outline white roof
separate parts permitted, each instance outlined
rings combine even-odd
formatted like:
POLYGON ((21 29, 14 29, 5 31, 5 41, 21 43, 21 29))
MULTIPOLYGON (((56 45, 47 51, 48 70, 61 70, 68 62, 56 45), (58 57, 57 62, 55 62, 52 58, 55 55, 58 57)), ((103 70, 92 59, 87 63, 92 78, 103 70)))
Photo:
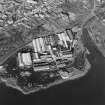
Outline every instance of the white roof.
POLYGON ((31 56, 30 53, 23 53, 22 55, 22 59, 24 64, 27 65, 27 66, 32 64, 31 56))

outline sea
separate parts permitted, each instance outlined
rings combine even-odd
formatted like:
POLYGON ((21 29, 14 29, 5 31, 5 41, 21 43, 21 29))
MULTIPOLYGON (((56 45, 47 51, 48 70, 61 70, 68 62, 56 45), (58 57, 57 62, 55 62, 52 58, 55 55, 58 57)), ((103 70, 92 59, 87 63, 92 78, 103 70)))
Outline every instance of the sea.
POLYGON ((83 77, 79 78, 75 80, 69 81, 59 85, 55 86, 52 87, 46 90, 42 90, 38 92, 30 94, 31 95, 24 95, 19 91, 15 89, 9 88, 11 87, 6 87, 5 84, 1 84, 0 87, 0 105, 105 105, 105 59, 101 53, 95 45, 88 34, 87 30, 85 29, 83 29, 83 35, 82 37, 84 45, 90 52, 90 53, 87 57, 91 65, 91 68, 87 74, 83 77))

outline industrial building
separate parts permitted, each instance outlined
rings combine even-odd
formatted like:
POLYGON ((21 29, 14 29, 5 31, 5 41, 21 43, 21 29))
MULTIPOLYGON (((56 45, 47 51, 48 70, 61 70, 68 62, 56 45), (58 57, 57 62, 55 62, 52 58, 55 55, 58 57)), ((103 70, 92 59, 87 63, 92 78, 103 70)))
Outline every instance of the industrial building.
POLYGON ((18 53, 18 57, 19 67, 23 67, 25 66, 30 67, 28 66, 33 66, 34 70, 36 71, 45 70, 49 70, 51 66, 51 65, 55 64, 56 67, 62 67, 64 66, 60 66, 65 64, 62 64, 62 60, 72 60, 70 59, 74 56, 73 55, 71 51, 71 49, 73 45, 72 37, 70 33, 70 30, 66 30, 66 31, 59 33, 58 33, 54 35, 50 35, 39 37, 35 39, 33 39, 31 43, 32 43, 32 47, 33 51, 34 52, 18 53), (57 61, 61 62, 61 64, 56 62, 59 62, 57 61), (56 66, 56 64, 60 64, 58 65, 56 66))

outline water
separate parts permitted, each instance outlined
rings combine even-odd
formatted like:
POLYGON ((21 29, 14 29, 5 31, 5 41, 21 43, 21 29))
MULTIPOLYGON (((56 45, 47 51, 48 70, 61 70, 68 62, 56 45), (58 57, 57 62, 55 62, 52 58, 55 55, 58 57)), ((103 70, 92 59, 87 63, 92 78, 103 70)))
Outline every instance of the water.
POLYGON ((88 57, 89 60, 92 65, 91 69, 86 76, 83 77, 79 79, 65 83, 62 84, 48 89, 49 90, 43 90, 39 92, 31 94, 32 95, 25 96, 21 94, 22 93, 14 89, 8 88, 4 85, 2 84, 0 87, 0 105, 105 105, 104 100, 104 93, 105 91, 104 84, 105 80, 104 82, 105 62, 105 60, 102 55, 94 45, 88 36, 88 35, 85 29, 84 31, 85 35, 84 41, 85 45, 89 50, 91 54, 88 57), (89 41, 86 41, 87 40, 89 41))

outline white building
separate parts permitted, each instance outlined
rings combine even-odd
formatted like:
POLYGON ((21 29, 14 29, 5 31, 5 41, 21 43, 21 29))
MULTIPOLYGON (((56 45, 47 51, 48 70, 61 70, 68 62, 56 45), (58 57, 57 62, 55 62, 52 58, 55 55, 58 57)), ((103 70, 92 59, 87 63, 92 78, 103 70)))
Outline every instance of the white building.
POLYGON ((32 65, 32 62, 30 53, 22 53, 21 57, 22 55, 22 61, 25 66, 29 66, 32 65))

